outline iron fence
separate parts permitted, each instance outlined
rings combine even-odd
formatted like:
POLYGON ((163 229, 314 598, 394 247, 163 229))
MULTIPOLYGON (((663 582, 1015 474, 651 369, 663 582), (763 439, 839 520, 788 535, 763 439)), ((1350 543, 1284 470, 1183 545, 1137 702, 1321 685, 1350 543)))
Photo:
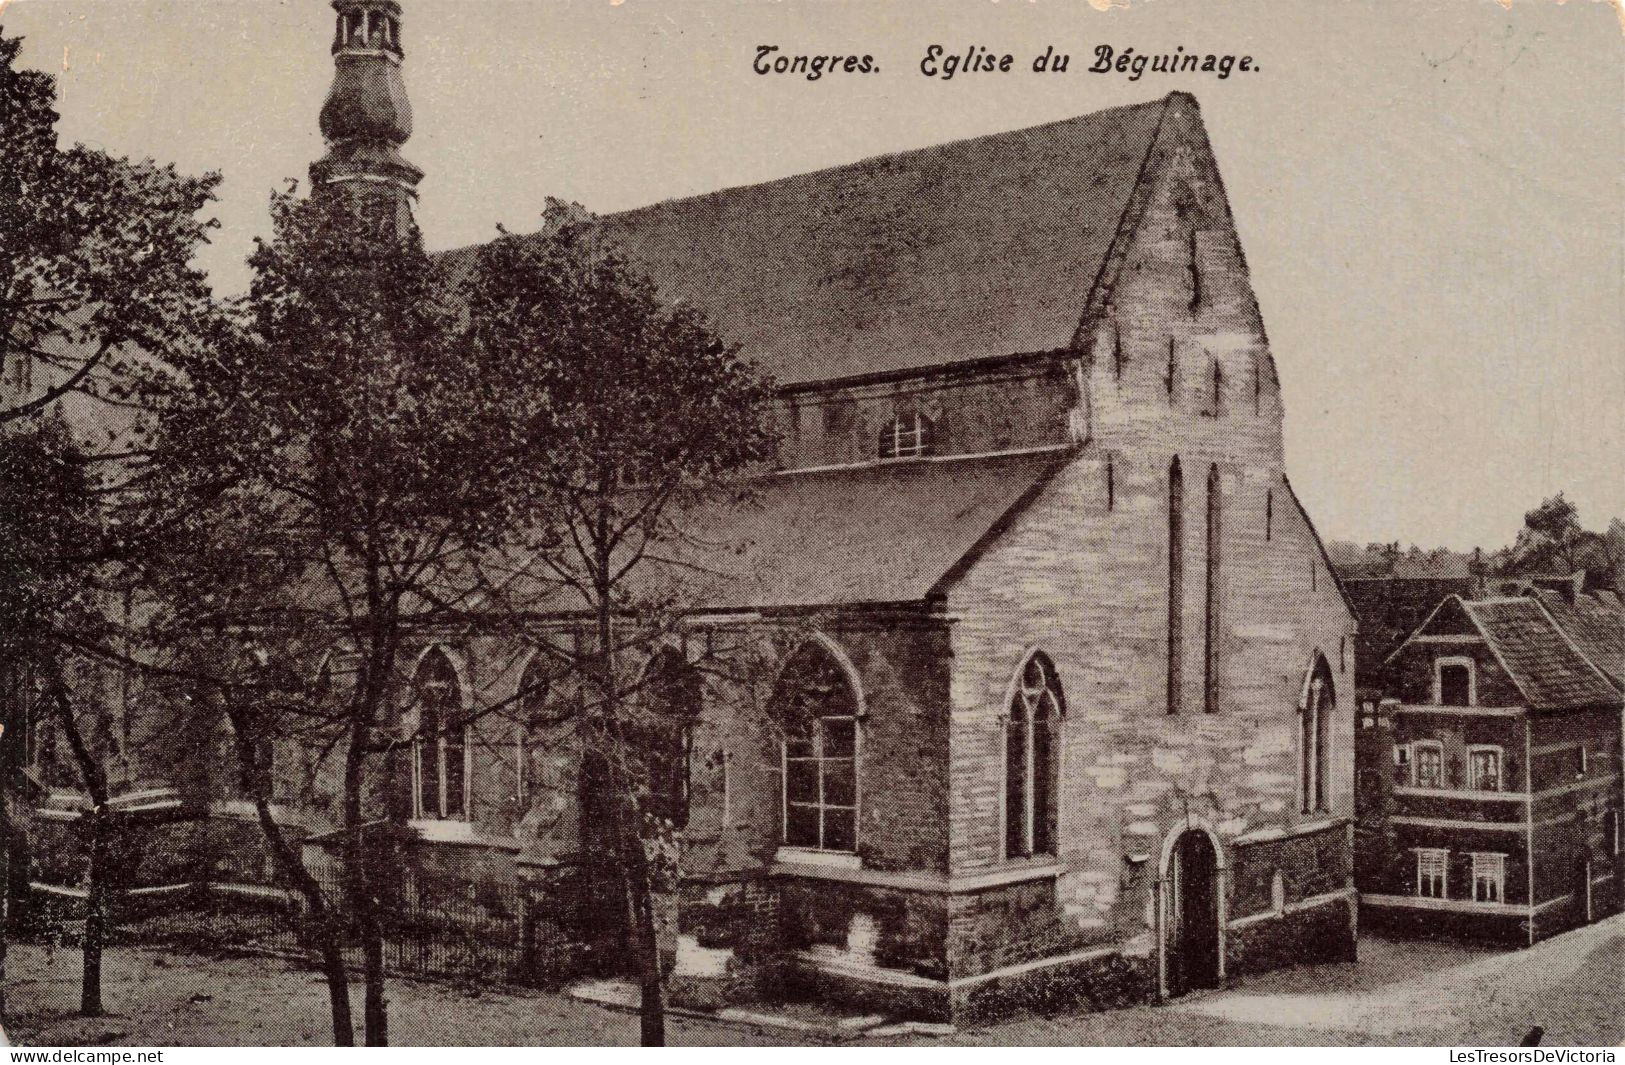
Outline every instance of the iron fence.
MULTIPOLYGON (((403 869, 392 870, 387 882, 378 885, 385 968, 393 974, 483 983, 542 984, 566 976, 572 951, 546 899, 537 899, 518 882, 472 879, 403 869)), ((316 928, 304 899, 296 892, 260 886, 217 883, 182 885, 119 894, 116 898, 114 941, 198 951, 245 950, 304 957, 313 953, 316 928)), ((340 876, 325 872, 316 876, 325 904, 338 927, 346 964, 357 969, 362 965, 362 948, 340 876)), ((65 889, 41 889, 35 898, 50 897, 65 939, 74 939, 83 907, 65 907, 54 897, 65 889)))

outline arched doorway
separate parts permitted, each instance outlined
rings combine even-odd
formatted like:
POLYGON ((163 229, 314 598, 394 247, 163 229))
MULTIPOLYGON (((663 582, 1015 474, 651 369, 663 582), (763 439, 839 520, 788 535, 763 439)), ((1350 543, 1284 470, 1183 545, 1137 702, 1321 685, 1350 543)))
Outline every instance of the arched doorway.
POLYGON ((1207 832, 1193 829, 1183 833, 1174 844, 1170 858, 1168 874, 1168 922, 1166 936, 1168 993, 1176 996, 1196 989, 1217 987, 1220 982, 1220 876, 1218 854, 1207 832))

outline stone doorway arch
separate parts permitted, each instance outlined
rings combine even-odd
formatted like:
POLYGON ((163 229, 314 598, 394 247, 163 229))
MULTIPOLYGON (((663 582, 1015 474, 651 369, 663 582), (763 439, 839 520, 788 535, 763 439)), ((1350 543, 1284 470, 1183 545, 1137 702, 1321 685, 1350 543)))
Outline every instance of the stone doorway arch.
POLYGON ((1169 832, 1164 841, 1159 879, 1157 885, 1159 998, 1164 1000, 1195 990, 1222 986, 1225 976, 1225 936, 1227 917, 1227 865, 1220 839, 1207 823, 1193 817, 1169 832))

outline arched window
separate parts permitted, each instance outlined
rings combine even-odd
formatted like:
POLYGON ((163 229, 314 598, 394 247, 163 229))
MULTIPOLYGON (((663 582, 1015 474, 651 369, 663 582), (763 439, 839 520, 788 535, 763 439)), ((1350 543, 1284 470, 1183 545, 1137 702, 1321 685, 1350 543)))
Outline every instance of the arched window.
POLYGON ((935 443, 934 424, 925 416, 917 412, 896 415, 881 434, 879 444, 879 456, 883 459, 918 457, 932 455, 935 443))
POLYGON ((1322 812, 1329 809, 1329 757, 1330 721, 1335 705, 1335 693, 1331 670, 1324 657, 1317 654, 1311 671, 1306 681, 1300 707, 1300 780, 1301 808, 1303 813, 1322 812))
POLYGON ((551 722, 550 718, 555 708, 551 705, 552 677, 546 652, 538 651, 532 654, 521 675, 516 695, 519 718, 516 728, 515 751, 517 769, 516 792, 521 808, 529 806, 539 786, 545 786, 540 768, 532 762, 543 755, 538 738, 551 722))
POLYGON ((1180 462, 1176 455, 1170 466, 1168 497, 1167 677, 1166 708, 1169 714, 1177 713, 1180 707, 1182 682, 1183 632, 1183 521, 1184 499, 1183 477, 1180 462))
POLYGON ((815 641, 807 641, 790 658, 775 689, 773 711, 785 729, 783 748, 783 838, 786 845, 833 851, 855 851, 857 843, 857 820, 859 748, 857 695, 842 666, 828 648, 815 641))
POLYGON ((1207 480, 1204 636, 1204 711, 1211 713, 1218 710, 1218 647, 1221 636, 1219 617, 1219 591, 1221 552, 1221 486, 1217 464, 1211 466, 1207 480))
POLYGON ((1064 696, 1052 662, 1039 651, 1027 658, 1014 684, 1005 731, 1005 856, 1011 858, 1055 853, 1056 790, 1058 749, 1055 739, 1064 711, 1064 696))
POLYGON ((414 735, 414 763, 413 786, 415 817, 429 819, 465 819, 467 807, 467 759, 466 726, 461 685, 453 664, 443 650, 434 647, 418 663, 412 684, 412 708, 416 713, 418 725, 414 735))
POLYGON ((640 694, 632 755, 646 798, 646 810, 680 828, 688 824, 692 738, 701 705, 701 676, 678 651, 667 649, 657 654, 646 672, 640 694))

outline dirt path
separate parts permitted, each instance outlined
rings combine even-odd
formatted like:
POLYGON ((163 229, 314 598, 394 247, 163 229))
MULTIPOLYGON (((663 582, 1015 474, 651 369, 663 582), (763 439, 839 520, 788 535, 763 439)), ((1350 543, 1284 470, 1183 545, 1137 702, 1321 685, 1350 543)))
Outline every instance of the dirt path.
POLYGON ((1545 941, 1526 951, 1475 951, 1469 948, 1369 940, 1362 944, 1361 962, 1348 973, 1324 972, 1307 981, 1291 972, 1268 975, 1232 991, 1172 1007, 1180 1012, 1245 1024, 1264 1024, 1288 1016, 1299 1026, 1315 1031, 1356 1033, 1373 1042, 1517 1042, 1534 1024, 1545 1027, 1547 1044, 1617 1045, 1625 1035, 1625 921, 1616 918, 1545 941))
MULTIPOLYGON (((1625 1041, 1625 917, 1617 917, 1522 951, 1494 951, 1450 944, 1362 940, 1360 963, 1310 966, 1238 981, 1233 987, 1161 1006, 1054 1018, 1030 1018, 958 1033, 943 1042, 989 1045, 1515 1045, 1537 1023, 1546 1029, 1545 1045, 1618 1045, 1625 1041)), ((92 1021, 75 1017, 79 954, 14 945, 9 966, 13 1041, 38 1045, 303 1045, 329 1042, 325 989, 318 975, 277 959, 166 954, 155 950, 119 948, 109 952, 105 994, 114 1015, 92 1021)), ((555 994, 508 990, 484 993, 415 981, 390 982, 392 1032, 397 1045, 635 1045, 637 1018, 555 994)), ((784 1033, 679 1018, 671 1023, 671 1042, 678 1045, 777 1045, 794 1041, 784 1033)))
POLYGON ((1501 951, 1456 944, 1362 939, 1359 963, 1306 966, 1241 980, 1225 991, 1203 994, 1165 1006, 1053 1019, 1019 1021, 961 1035, 962 1041, 996 1045, 1168 1044, 1173 1045, 1517 1045, 1535 1024, 1545 1028, 1544 1046, 1616 1046, 1625 1041, 1625 919, 1622 915, 1563 935, 1526 950, 1501 951))
MULTIPOLYGON (((7 1031, 15 1045, 296 1046, 332 1043, 325 984, 319 975, 276 958, 213 957, 127 948, 110 949, 105 959, 104 996, 112 1015, 92 1020, 76 1017, 80 954, 70 949, 49 957, 39 946, 13 944, 8 961, 10 1024, 7 1031)), ((388 984, 392 1043, 400 1046, 517 1045, 638 1045, 638 1018, 554 994, 517 991, 483 992, 397 978, 388 984)), ((674 1045, 775 1045, 784 1041, 779 1034, 686 1020, 672 1022, 669 1040, 674 1045)), ((358 1018, 363 992, 358 982, 351 987, 358 1018)))

